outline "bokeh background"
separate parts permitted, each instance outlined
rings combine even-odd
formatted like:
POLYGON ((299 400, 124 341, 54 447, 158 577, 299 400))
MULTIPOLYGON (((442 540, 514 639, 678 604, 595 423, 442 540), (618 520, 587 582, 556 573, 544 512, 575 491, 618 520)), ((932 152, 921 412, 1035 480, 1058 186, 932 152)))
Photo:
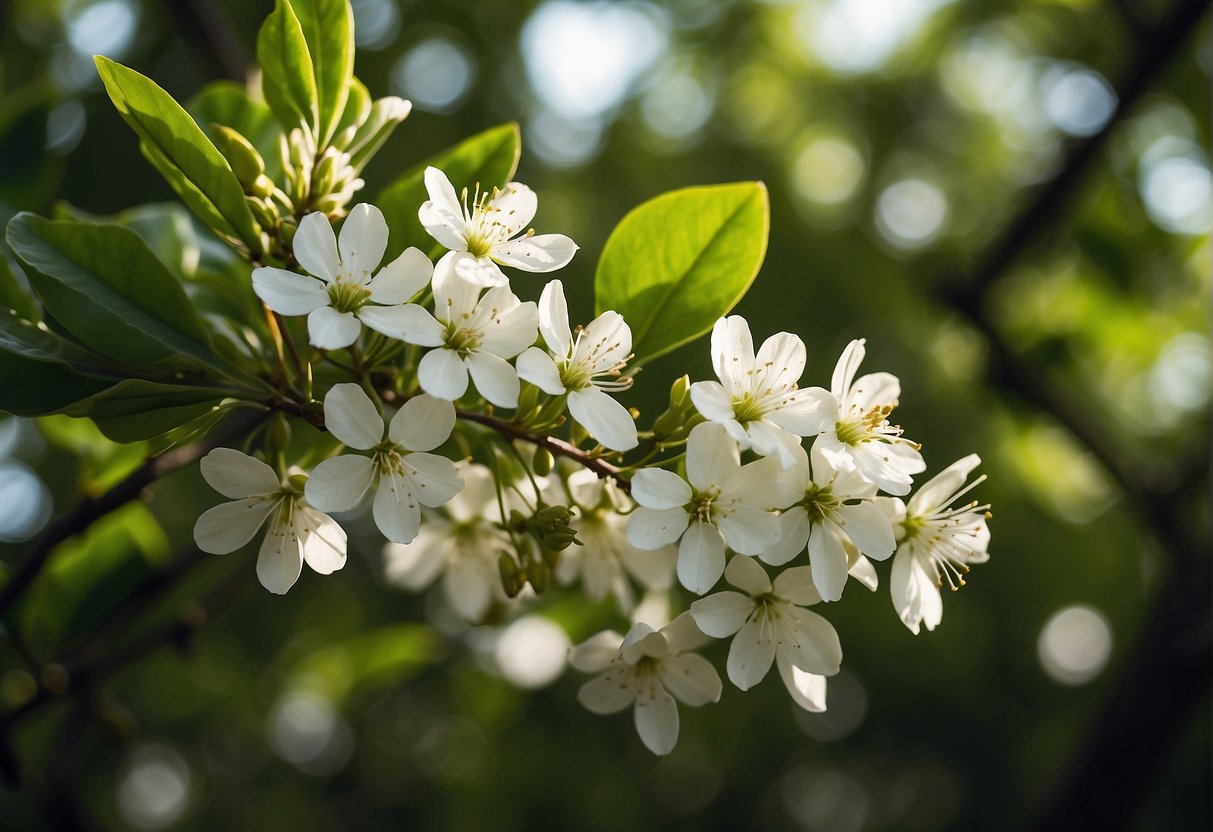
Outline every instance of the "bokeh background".
MULTIPOLYGON (((0 789, 0 827, 142 829, 764 829, 823 831, 1047 828, 1074 799, 1102 803, 1118 829, 1209 829, 1208 596, 1209 277, 1213 190, 1207 149, 1213 52, 1199 2, 1071 0, 670 0, 647 2, 353 0, 358 36, 357 74, 374 93, 409 97, 416 109, 365 174, 370 199, 407 167, 476 131, 513 119, 523 126, 522 179, 541 194, 538 229, 570 233, 582 250, 562 276, 578 318, 591 315, 594 265, 609 231, 630 207, 669 188, 759 178, 772 192, 771 242, 764 270, 739 308, 759 336, 787 329, 809 344, 808 382, 822 384, 849 338, 868 338, 868 365, 902 377, 901 423, 924 447, 932 472, 975 450, 990 477, 978 495, 994 504, 992 556, 946 604, 942 628, 915 638, 899 623, 886 592, 854 587, 826 612, 843 638, 845 660, 822 716, 799 712, 773 678, 745 696, 728 685, 719 706, 683 711, 682 737, 673 755, 657 760, 640 746, 627 716, 594 717, 574 700, 581 676, 562 667, 565 646, 618 619, 612 608, 557 593, 491 627, 463 628, 432 598, 386 587, 374 534, 353 532, 350 566, 329 580, 307 572, 286 598, 241 591, 181 648, 156 650, 83 698, 47 707, 12 735, 24 785, 0 789), (1107 769, 1137 769, 1129 787, 1107 769)), ((102 52, 151 76, 182 101, 213 79, 243 75, 269 1, 233 0, 12 0, 2 4, 3 83, 0 104, 0 219, 24 208, 47 213, 58 199, 98 215, 172 198, 101 91, 90 55, 102 52)), ((216 501, 195 470, 180 473, 57 554, 22 613, 36 662, 50 659, 138 579, 174 560, 198 512, 216 501)), ((84 422, 0 420, 0 556, 11 565, 53 513, 132 468, 144 450, 110 445, 84 422)), ((203 563, 164 604, 129 612, 126 628, 148 626, 253 563, 249 552, 203 563)), ((673 376, 709 377, 705 343, 684 348, 646 368, 629 402, 654 415, 673 376)), ((19 696, 31 683, 23 658, 7 647, 0 658, 0 701, 19 696)))

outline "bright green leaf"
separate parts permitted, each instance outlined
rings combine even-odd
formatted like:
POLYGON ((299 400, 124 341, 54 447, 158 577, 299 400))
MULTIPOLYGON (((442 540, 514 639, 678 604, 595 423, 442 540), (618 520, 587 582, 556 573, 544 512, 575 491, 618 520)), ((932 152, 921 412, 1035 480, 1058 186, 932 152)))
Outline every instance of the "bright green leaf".
POLYGON ((338 133, 361 122, 367 115, 372 105, 372 97, 367 87, 356 77, 351 79, 349 87, 349 95, 341 118, 337 126, 338 133))
POLYGON ((98 55, 96 65, 109 94, 119 112, 140 138, 140 147, 146 157, 188 207, 220 235, 241 242, 255 252, 260 246, 259 232, 244 198, 243 191, 229 164, 185 110, 162 89, 144 75, 98 55))
POLYGON ((769 226, 769 205, 766 187, 758 181, 683 189, 658 196, 629 212, 609 237, 598 265, 595 282, 597 314, 613 309, 623 315, 631 326, 638 365, 703 335, 742 298, 756 276, 765 255, 769 226))
POLYGON ((222 125, 235 130, 251 142, 265 161, 267 175, 276 180, 281 172, 279 158, 279 140, 282 130, 275 116, 264 103, 251 99, 242 86, 231 81, 224 80, 210 83, 193 99, 188 108, 204 131, 214 140, 214 125, 222 125))
POLYGON ((318 107, 318 143, 323 149, 333 136, 345 110, 354 64, 354 19, 351 5, 348 0, 290 0, 306 41, 314 73, 318 107))
POLYGON ((412 168, 381 192, 375 202, 385 214, 390 232, 387 261, 411 245, 428 252, 435 242, 423 229, 418 218, 418 210, 428 198, 423 179, 425 167, 433 165, 447 173, 457 192, 465 186, 471 188, 478 182, 484 188, 500 187, 510 181, 516 169, 520 153, 520 133, 517 123, 507 123, 480 133, 412 168))
POLYGON ((289 3, 284 0, 276 0, 275 9, 264 21, 257 38, 257 55, 262 71, 262 88, 266 101, 284 129, 289 131, 304 124, 315 133, 318 116, 317 91, 313 63, 300 21, 289 3))

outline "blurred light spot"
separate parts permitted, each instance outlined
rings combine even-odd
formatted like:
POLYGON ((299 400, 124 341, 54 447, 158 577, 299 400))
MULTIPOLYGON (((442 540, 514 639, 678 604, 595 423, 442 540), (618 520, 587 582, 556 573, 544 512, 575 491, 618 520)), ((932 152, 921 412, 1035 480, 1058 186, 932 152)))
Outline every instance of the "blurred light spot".
POLYGON ((467 96, 476 73, 473 56, 462 44, 444 35, 426 39, 409 49, 395 65, 391 77, 393 92, 409 99, 420 109, 438 113, 446 113, 455 110, 467 96))
POLYGON ((137 749, 126 764, 118 785, 117 800, 120 813, 130 824, 140 829, 157 830, 170 826, 184 814, 190 797, 191 777, 188 765, 176 750, 161 743, 149 743, 137 749))
POLYGON ((400 12, 394 0, 352 0, 352 7, 355 20, 355 43, 361 49, 378 50, 387 47, 394 41, 400 30, 400 12))
POLYGON ((564 630, 549 619, 538 615, 530 615, 519 619, 506 627, 497 640, 494 657, 503 677, 517 687, 535 689, 548 685, 558 677, 564 669, 570 642, 564 630))
POLYGON ((484 767, 489 750, 487 740, 481 731, 470 721, 455 717, 447 717, 428 724, 428 729, 414 750, 423 773, 434 780, 447 783, 470 780, 484 767))
POLYGON ((807 5, 798 17, 798 26, 806 44, 826 66, 835 71, 846 73, 870 72, 882 66, 910 41, 937 9, 949 1, 942 0, 828 0, 807 5))
POLYGON ((1155 224, 1169 232, 1184 234, 1203 234, 1213 228, 1213 177, 1199 148, 1189 140, 1168 136, 1155 141, 1142 155, 1138 177, 1138 187, 1148 213, 1155 224))
POLYGON ((864 176, 865 162, 863 156, 853 144, 841 138, 832 136, 823 136, 813 140, 805 146, 795 158, 791 176, 793 185, 799 195, 812 202, 825 206, 835 206, 848 200, 854 195, 864 176))
POLYGON ((854 778, 836 770, 804 767, 793 770, 783 778, 781 791, 785 808, 789 815, 809 832, 858 832, 863 829, 869 814, 871 801, 866 789, 854 778))
POLYGON ((24 422, 20 417, 9 417, 0 419, 0 460, 13 454, 14 450, 22 444, 23 434, 25 433, 24 422))
POLYGON ((1044 73, 1041 83, 1045 111, 1057 128, 1072 136, 1087 136, 1098 132, 1111 116, 1116 104, 1116 96, 1107 81, 1099 73, 1080 65, 1060 64, 1052 67, 1044 73))
POLYGON ((829 679, 829 689, 826 712, 808 712, 793 704, 791 708, 798 726, 810 737, 822 742, 837 741, 849 736, 857 730, 866 716, 867 696, 864 687, 852 673, 844 670, 829 679))
POLYGON ((1202 409, 1209 400, 1211 375, 1210 345, 1207 338, 1199 333, 1189 332, 1176 336, 1165 345, 1150 373, 1150 388, 1153 395, 1160 399, 1163 406, 1191 411, 1202 409))
POLYGON ((586 3, 556 0, 541 4, 524 24, 521 40, 522 51, 528 77, 532 87, 546 106, 560 115, 571 118, 603 115, 621 104, 627 96, 633 83, 649 70, 666 49, 667 33, 665 20, 649 4, 593 2, 586 3))
POLYGON ((68 41, 76 52, 91 59, 94 54, 116 57, 126 50, 135 32, 138 19, 138 9, 128 0, 101 0, 91 3, 69 3, 64 10, 64 19, 68 41))
POLYGON ((660 137, 671 140, 680 140, 690 137, 700 130, 712 114, 714 103, 712 94, 690 71, 678 70, 666 75, 646 93, 641 102, 641 115, 647 127, 660 137))
POLYGON ((1024 127, 1034 126, 1038 120, 1030 117, 1034 95, 1033 75, 1029 62, 1015 45, 1002 36, 982 34, 968 37, 961 42, 949 47, 940 65, 944 89, 958 103, 971 110, 987 113, 1000 119, 1024 127))
POLYGON ((31 538, 49 521, 52 510, 52 500, 48 489, 39 477, 29 467, 19 462, 11 461, 0 464, 0 519, 0 542, 19 542, 31 538))
POLYGON ((94 60, 88 55, 76 51, 63 43, 55 45, 51 50, 47 74, 56 89, 66 94, 77 93, 95 85, 99 80, 94 60))
POLYGON ((876 224, 881 236, 898 248, 913 249, 927 245, 939 235, 947 218, 948 210, 947 200, 940 188, 933 183, 920 179, 906 179, 895 183, 884 190, 877 199, 876 224))
POLYGON ((84 134, 86 125, 86 115, 84 107, 78 100, 72 99, 61 102, 49 111, 47 121, 47 138, 46 147, 48 151, 62 155, 69 153, 75 148, 84 134))
POLYGON ((285 696, 276 704, 269 717, 269 737, 271 745, 279 756, 308 774, 324 776, 336 773, 348 762, 353 750, 353 736, 347 724, 324 698, 309 692, 293 692, 285 696))
POLYGON ((541 161, 551 167, 575 167, 592 159, 601 150, 603 127, 600 119, 589 117, 571 120, 567 120, 550 111, 542 110, 528 120, 526 134, 527 147, 536 153, 541 161))
POLYGON ((1038 653, 1043 669, 1055 681, 1069 685, 1081 685, 1095 678, 1103 669, 1110 658, 1112 646, 1112 634, 1109 622, 1101 612, 1089 606, 1076 605, 1064 608, 1052 616, 1043 627, 1038 642, 1038 653))

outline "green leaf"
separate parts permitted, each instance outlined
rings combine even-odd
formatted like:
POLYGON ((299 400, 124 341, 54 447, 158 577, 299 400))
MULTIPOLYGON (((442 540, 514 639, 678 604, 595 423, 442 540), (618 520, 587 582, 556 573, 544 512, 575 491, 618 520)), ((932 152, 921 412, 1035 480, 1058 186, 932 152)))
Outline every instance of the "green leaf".
POLYGON ((360 124, 367 115, 372 105, 372 97, 367 87, 357 78, 353 77, 350 82, 348 99, 341 118, 337 126, 338 133, 350 127, 360 124))
POLYGON ((67 409, 70 416, 89 416, 107 438, 120 443, 127 443, 159 437, 210 413, 216 409, 223 394, 212 389, 155 383, 138 379, 128 379, 67 409))
POLYGON ((346 0, 290 0, 302 29, 313 67, 318 107, 318 146, 324 148, 331 140, 344 113, 353 72, 354 58, 354 20, 351 4, 346 0))
POLYGON ((426 166, 434 166, 446 172, 457 192, 464 186, 473 187, 478 181, 482 188, 502 187, 513 177, 520 155, 520 132, 517 123, 506 123, 478 134, 412 168, 381 192, 375 202, 385 214, 390 232, 387 262, 411 245, 428 252, 435 242, 422 227, 418 218, 418 210, 428 198, 423 179, 426 166))
POLYGON ((45 325, 26 318, 13 309, 7 311, 0 309, 0 349, 38 362, 52 362, 75 368, 81 368, 97 361, 90 353, 48 329, 45 325))
MULTIPOLYGON (((143 204, 109 216, 91 214, 62 200, 54 206, 53 218, 75 220, 96 224, 116 225, 131 229, 172 273, 183 278, 191 278, 198 268, 201 257, 201 245, 195 224, 188 212, 178 202, 143 204)), ((230 254, 230 249, 208 237, 215 246, 230 254)))
POLYGON ((732 309, 750 287, 764 259, 769 229, 769 205, 766 187, 759 181, 696 187, 665 193, 640 205, 623 218, 607 240, 595 275, 596 314, 609 310, 620 312, 631 326, 637 366, 709 332, 716 320, 732 309))
POLYGON ((242 86, 234 82, 224 80, 208 84, 191 102, 189 110, 202 128, 214 141, 214 125, 221 125, 235 130, 251 142, 265 161, 267 175, 276 181, 281 172, 279 158, 279 140, 282 130, 275 116, 264 103, 251 99, 242 86))
POLYGON ((52 221, 27 213, 18 214, 8 225, 8 242, 30 269, 30 279, 48 311, 62 326, 83 344, 127 366, 173 369, 195 369, 201 364, 217 367, 217 360, 206 345, 208 337, 183 290, 171 274, 133 231, 117 226, 68 221, 52 221))
POLYGON ((38 320, 39 312, 36 300, 23 274, 15 263, 11 261, 7 250, 0 250, 0 307, 7 307, 15 310, 24 317, 34 320, 38 320))
POLYGON ((356 692, 365 693, 387 687, 397 686, 418 674, 441 655, 441 643, 437 634, 428 626, 413 624, 396 624, 358 633, 338 644, 325 647, 304 657, 293 669, 292 678, 305 678, 310 688, 339 704, 356 692))
POLYGON ((227 161, 183 108, 149 78, 99 55, 95 61, 109 95, 119 112, 140 138, 140 147, 146 157, 188 207, 221 236, 241 242, 253 252, 260 249, 260 234, 248 207, 241 186, 227 161))
POLYGON ((256 52, 262 71, 262 88, 266 101, 284 129, 288 131, 304 124, 315 134, 318 117, 318 99, 313 63, 299 18, 286 0, 276 0, 275 9, 265 20, 258 34, 256 52))
POLYGON ((56 413, 111 386, 114 380, 84 375, 63 364, 38 361, 0 349, 0 402, 0 411, 21 416, 35 416, 56 413))

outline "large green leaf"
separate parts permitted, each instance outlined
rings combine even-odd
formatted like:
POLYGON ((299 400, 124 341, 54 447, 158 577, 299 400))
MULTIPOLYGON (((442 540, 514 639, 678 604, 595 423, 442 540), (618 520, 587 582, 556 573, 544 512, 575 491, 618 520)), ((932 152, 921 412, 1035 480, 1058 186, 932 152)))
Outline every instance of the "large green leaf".
POLYGON ((384 212, 390 231, 387 261, 411 245, 428 252, 435 242, 425 231, 418 220, 418 210, 428 198, 423 179, 425 167, 432 166, 439 168, 447 174, 457 191, 480 183, 482 188, 501 187, 511 179, 516 169, 520 153, 520 133, 517 123, 506 123, 477 134, 412 168, 381 192, 374 203, 384 212))
POLYGON ((140 146, 147 159, 155 166, 186 205, 219 234, 241 242, 254 251, 260 248, 259 232, 245 200, 242 188, 228 163, 187 112, 162 89, 143 75, 99 55, 95 61, 108 93, 122 116, 140 138, 140 146))
POLYGON ((34 416, 55 413, 108 388, 114 380, 84 375, 61 363, 38 361, 0 349, 0 411, 22 416, 34 416))
POLYGON ((52 221, 24 212, 10 222, 7 233, 9 244, 30 269, 30 280, 50 314, 80 342, 106 356, 129 366, 171 369, 195 369, 200 363, 215 366, 218 361, 206 345, 207 337, 201 323, 180 285, 134 232, 118 226, 69 221, 52 221))
POLYGON ((214 140, 214 125, 221 125, 235 130, 251 142, 261 155, 265 163, 268 176, 276 182, 281 172, 278 141, 282 130, 273 113, 264 103, 251 99, 242 86, 231 81, 224 80, 208 84, 190 103, 189 110, 202 128, 214 140))
POLYGON ((688 188, 661 195, 632 210, 609 236, 598 265, 595 282, 597 314, 613 309, 623 315, 633 330, 633 348, 639 365, 703 335, 744 296, 764 260, 769 228, 769 205, 766 187, 758 181, 688 188))
MULTIPOLYGON (((118 225, 133 230, 163 264, 175 275, 182 278, 190 278, 196 273, 201 257, 201 246, 195 224, 187 210, 176 202, 143 204, 109 216, 91 214, 62 200, 54 206, 53 219, 76 220, 95 224, 118 225)), ((225 245, 214 243, 229 252, 225 245)))
POLYGON ((31 290, 16 264, 10 261, 10 257, 7 251, 3 249, 0 253, 0 308, 10 308, 15 310, 21 315, 27 318, 36 320, 39 312, 36 301, 31 290))
POLYGON ((78 369, 97 363, 92 354, 47 328, 44 324, 30 320, 14 310, 0 309, 0 349, 40 362, 52 362, 78 369))
POLYGON ((275 9, 264 21, 257 38, 257 55, 262 71, 262 88, 266 101, 284 129, 290 130, 305 124, 315 133, 318 120, 318 95, 312 60, 300 21, 292 7, 286 0, 276 0, 275 9))
POLYGON ((116 442, 126 443, 155 438, 212 412, 224 395, 212 389, 155 383, 138 379, 128 379, 67 409, 70 415, 89 416, 106 437, 116 442))
POLYGON ((349 93, 354 63, 354 20, 350 0, 290 0, 305 37, 313 68, 318 107, 318 146, 325 147, 331 139, 343 115, 349 93))

